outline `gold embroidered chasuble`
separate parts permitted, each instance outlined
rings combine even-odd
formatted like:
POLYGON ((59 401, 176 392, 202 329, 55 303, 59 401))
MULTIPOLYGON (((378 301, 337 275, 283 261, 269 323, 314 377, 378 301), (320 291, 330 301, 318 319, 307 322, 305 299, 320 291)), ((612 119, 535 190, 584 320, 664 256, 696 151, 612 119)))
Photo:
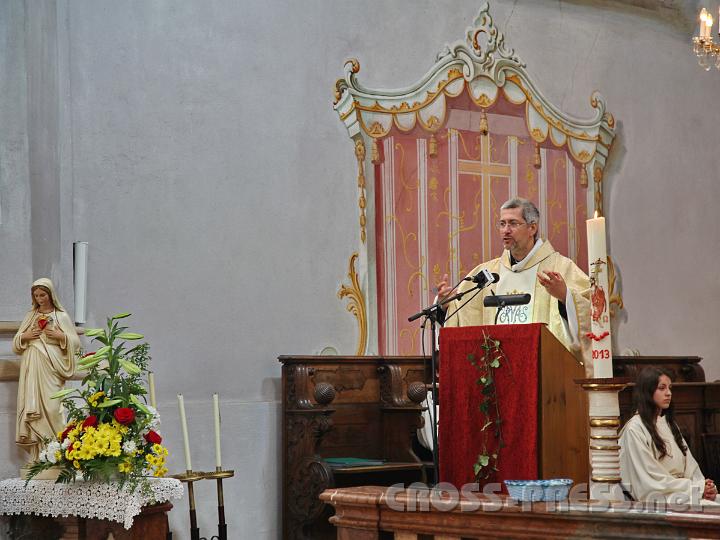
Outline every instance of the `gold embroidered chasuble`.
MULTIPOLYGON (((498 284, 487 287, 478 293, 470 292, 461 299, 449 303, 447 308, 445 326, 473 326, 494 324, 497 308, 484 308, 483 299, 491 294, 491 289, 498 293, 530 293, 532 297, 532 319, 505 317, 505 321, 520 323, 540 322, 547 324, 548 328, 585 366, 586 374, 592 376, 591 344, 587 335, 590 331, 590 288, 588 276, 571 260, 554 250, 550 242, 546 240, 528 255, 529 261, 521 261, 522 270, 512 269, 509 251, 505 250, 500 257, 477 266, 467 275, 472 276, 485 269, 501 276, 498 284), (551 296, 536 278, 537 272, 547 272, 555 271, 563 276, 568 288, 565 304, 568 318, 567 323, 560 314, 558 300, 551 296), (531 273, 535 280, 515 279, 509 288, 506 283, 506 276, 512 273, 531 273), (523 281, 530 284, 527 290, 519 290, 523 281)), ((476 285, 465 280, 458 288, 458 292, 469 290, 476 285)))

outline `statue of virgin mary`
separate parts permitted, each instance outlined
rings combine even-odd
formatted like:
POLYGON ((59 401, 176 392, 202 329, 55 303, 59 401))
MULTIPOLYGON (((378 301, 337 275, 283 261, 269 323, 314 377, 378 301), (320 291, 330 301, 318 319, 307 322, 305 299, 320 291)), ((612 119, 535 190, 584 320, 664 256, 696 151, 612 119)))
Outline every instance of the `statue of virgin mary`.
POLYGON ((72 321, 60 303, 51 280, 42 277, 32 284, 31 291, 32 307, 23 320, 13 340, 13 349, 21 357, 17 404, 16 443, 30 453, 31 461, 37 461, 44 444, 43 439, 53 439, 64 429, 65 420, 60 400, 49 398, 64 387, 65 382, 74 374, 76 353, 81 343, 72 321))

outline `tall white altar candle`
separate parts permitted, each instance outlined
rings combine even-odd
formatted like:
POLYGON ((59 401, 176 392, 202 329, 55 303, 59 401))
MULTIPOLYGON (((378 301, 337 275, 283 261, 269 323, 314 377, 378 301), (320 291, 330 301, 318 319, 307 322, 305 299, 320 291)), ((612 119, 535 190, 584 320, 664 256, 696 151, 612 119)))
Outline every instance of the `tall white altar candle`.
POLYGON ((604 217, 598 217, 596 212, 596 217, 587 221, 588 260, 591 289, 591 330, 590 337, 592 344, 593 376, 597 378, 609 378, 613 376, 609 310, 608 271, 605 222, 604 217))
POLYGON ((221 469, 221 455, 220 432, 220 423, 219 400, 219 396, 216 392, 213 395, 214 421, 215 437, 215 447, 216 467, 221 469))
POLYGON ((190 453, 189 442, 186 417, 185 411, 183 394, 177 394, 178 403, 180 415, 183 439, 186 465, 186 470, 191 472, 192 468, 191 459, 190 453))
POLYGON ((88 242, 73 242, 73 279, 75 298, 74 296, 75 314, 75 322, 79 324, 85 324, 87 311, 87 279, 88 257, 88 242))
POLYGON ((154 372, 150 371, 152 372, 148 372, 148 379, 149 393, 150 405, 157 410, 157 406, 156 399, 155 389, 154 372))

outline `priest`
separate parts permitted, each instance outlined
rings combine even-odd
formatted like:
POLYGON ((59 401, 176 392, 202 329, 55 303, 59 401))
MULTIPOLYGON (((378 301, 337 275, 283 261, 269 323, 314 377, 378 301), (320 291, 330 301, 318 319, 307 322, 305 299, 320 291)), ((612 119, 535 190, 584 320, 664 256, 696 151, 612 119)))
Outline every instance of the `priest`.
MULTIPOLYGON (((496 225, 503 241, 504 251, 500 257, 479 265, 470 272, 470 277, 485 269, 499 275, 499 282, 480 291, 470 291, 463 298, 446 303, 444 326, 462 326, 493 325, 497 316, 497 324, 523 324, 537 322, 545 323, 550 331, 584 364, 588 376, 592 376, 591 345, 587 336, 590 331, 590 286, 588 276, 571 260, 557 252, 547 240, 542 240, 538 234, 540 214, 537 208, 531 201, 521 198, 512 198, 501 206, 499 220, 496 225), (530 293, 531 297, 529 304, 521 306, 507 306, 498 313, 496 307, 484 307, 483 301, 492 291, 497 295, 530 293)), ((438 300, 443 301, 454 293, 446 275, 438 286, 438 300)), ((463 281, 458 287, 458 293, 475 287, 475 282, 463 281)))

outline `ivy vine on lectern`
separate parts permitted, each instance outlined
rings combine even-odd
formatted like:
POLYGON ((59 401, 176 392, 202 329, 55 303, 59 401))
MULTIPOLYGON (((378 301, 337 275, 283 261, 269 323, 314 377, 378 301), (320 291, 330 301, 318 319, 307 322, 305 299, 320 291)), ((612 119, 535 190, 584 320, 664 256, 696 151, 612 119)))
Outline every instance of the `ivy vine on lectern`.
POLYGON ((497 463, 500 450, 505 446, 502 434, 502 419, 500 415, 495 377, 495 371, 505 364, 509 364, 507 357, 502 349, 500 341, 483 332, 483 340, 480 346, 482 351, 481 355, 468 354, 467 359, 478 370, 478 377, 475 382, 481 389, 481 397, 479 408, 483 424, 480 430, 482 439, 481 444, 481 451, 473 467, 476 481, 487 480, 494 472, 498 471, 497 463))

